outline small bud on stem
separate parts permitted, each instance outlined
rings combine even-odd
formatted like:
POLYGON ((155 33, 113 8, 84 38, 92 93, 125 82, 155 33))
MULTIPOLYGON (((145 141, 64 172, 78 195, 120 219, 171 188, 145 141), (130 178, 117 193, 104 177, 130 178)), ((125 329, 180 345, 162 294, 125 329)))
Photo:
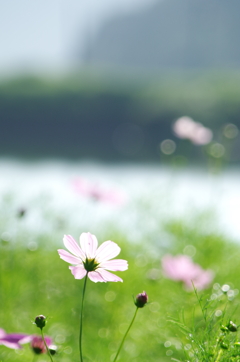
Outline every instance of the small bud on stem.
POLYGON ((53 345, 50 345, 49 347, 49 351, 51 355, 55 355, 57 352, 57 346, 53 345))
POLYGON ((148 296, 146 292, 144 290, 141 294, 140 292, 136 297, 135 302, 135 306, 136 304, 137 308, 143 308, 148 301, 148 296))
POLYGON ((144 290, 143 293, 138 294, 134 302, 136 306, 136 309, 134 315, 130 324, 123 338, 118 350, 114 359, 113 362, 116 362, 117 359, 121 349, 129 331, 131 328, 135 319, 139 308, 143 308, 145 304, 146 304, 148 300, 148 296, 144 290))
POLYGON ((40 315, 35 318, 35 322, 36 326, 42 330, 45 326, 46 324, 46 317, 42 315, 40 315))
POLYGON ((227 326, 228 330, 232 332, 237 332, 237 325, 231 321, 230 320, 227 326))

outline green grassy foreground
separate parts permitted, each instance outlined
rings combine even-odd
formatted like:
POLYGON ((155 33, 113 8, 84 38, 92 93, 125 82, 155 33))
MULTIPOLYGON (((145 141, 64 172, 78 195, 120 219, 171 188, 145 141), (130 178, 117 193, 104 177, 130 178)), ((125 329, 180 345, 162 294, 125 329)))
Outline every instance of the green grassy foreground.
MULTIPOLYGON (((229 301, 226 294, 216 295, 217 286, 227 284, 236 292, 240 287, 240 279, 239 246, 216 234, 202 232, 201 222, 190 227, 181 221, 172 221, 163 227, 165 233, 161 242, 153 246, 146 240, 140 240, 138 245, 132 244, 128 237, 117 233, 114 238, 112 230, 109 237, 122 248, 119 258, 128 260, 129 267, 128 271, 116 273, 125 281, 121 283, 93 283, 88 279, 84 311, 83 338, 83 355, 85 361, 104 362, 113 360, 119 345, 135 311, 133 297, 144 290, 149 294, 149 304, 139 311, 135 322, 127 338, 119 357, 119 361, 188 361, 240 361, 238 355, 233 357, 236 347, 225 349, 220 346, 219 337, 231 345, 238 340, 237 333, 230 333, 222 337, 220 328, 222 324, 226 325, 230 319, 238 325, 240 320, 237 308, 239 304, 239 294, 229 301), (216 276, 209 289, 197 294, 184 290, 182 284, 165 278, 161 269, 161 257, 167 253, 175 255, 189 251, 196 250, 193 260, 205 269, 212 269, 216 276), (167 234, 171 243, 166 244, 163 240, 167 234), (201 307, 197 298, 201 299, 201 307)), ((83 280, 75 280, 68 269, 68 264, 59 258, 56 245, 63 247, 56 230, 56 235, 35 235, 34 239, 38 244, 38 249, 30 251, 25 242, 26 234, 20 232, 15 239, 9 242, 1 241, 0 248, 1 261, 0 266, 0 295, 1 305, 0 314, 1 328, 10 333, 38 334, 40 332, 33 323, 36 316, 42 314, 48 317, 48 323, 44 330, 45 334, 51 336, 58 347, 58 354, 54 356, 54 361, 69 362, 79 361, 78 341, 80 308, 83 284, 83 280)), ((49 361, 48 355, 34 356, 28 344, 24 345, 22 350, 12 350, 0 345, 0 361, 18 362, 49 361)), ((77 241, 80 233, 88 230, 79 230, 79 235, 73 235, 77 241)), ((99 244, 108 238, 106 229, 106 239, 99 240, 99 244)))

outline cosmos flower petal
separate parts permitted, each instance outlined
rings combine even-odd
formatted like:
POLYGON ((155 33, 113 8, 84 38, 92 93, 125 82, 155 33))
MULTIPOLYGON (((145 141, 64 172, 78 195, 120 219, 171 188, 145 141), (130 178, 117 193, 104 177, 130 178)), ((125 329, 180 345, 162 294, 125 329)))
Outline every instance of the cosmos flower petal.
POLYGON ((90 259, 94 259, 95 257, 98 244, 98 242, 96 236, 88 232, 89 233, 82 233, 80 236, 80 243, 82 250, 87 257, 88 258, 90 259))
POLYGON ((209 285, 212 281, 214 277, 214 273, 210 270, 202 270, 200 274, 198 275, 192 280, 191 281, 187 280, 185 281, 185 285, 187 289, 192 289, 193 285, 197 290, 202 290, 208 287, 209 285))
POLYGON ((69 268, 75 279, 80 279, 84 278, 87 273, 87 272, 84 268, 84 267, 80 265, 81 266, 69 266, 69 268))
POLYGON ((106 270, 115 271, 123 271, 128 269, 128 265, 127 261, 120 259, 110 260, 118 255, 121 249, 117 244, 109 240, 104 242, 98 249, 98 242, 96 236, 88 232, 80 235, 80 247, 70 235, 64 236, 64 244, 70 252, 60 249, 58 251, 60 258, 69 263, 72 264, 69 268, 75 279, 81 279, 87 276, 94 282, 121 281, 122 283, 122 279, 106 270))
POLYGON ((21 344, 29 343, 33 338, 33 335, 26 335, 22 337, 19 341, 20 345, 21 344))
POLYGON ((12 333, 13 334, 8 334, 3 338, 4 340, 9 342, 12 343, 28 343, 32 338, 32 336, 24 334, 20 334, 12 333))
POLYGON ((0 339, 4 337, 6 334, 6 333, 1 327, 0 329, 0 339))
POLYGON ((195 121, 189 117, 185 116, 181 117, 177 120, 176 121, 173 126, 173 130, 176 136, 183 139, 189 139, 193 144, 198 145, 203 145, 207 144, 211 142, 213 136, 212 131, 208 128, 204 127, 201 123, 195 121))
POLYGON ((98 271, 98 272, 105 281, 106 282, 116 282, 120 281, 118 282, 123 282, 123 280, 117 276, 111 273, 104 269, 99 268, 98 271))
POLYGON ((3 345, 9 348, 14 349, 18 349, 22 348, 20 344, 16 342, 11 342, 4 340, 0 340, 0 345, 3 345))
POLYGON ((73 264, 77 264, 81 263, 81 259, 78 257, 74 256, 68 252, 63 249, 59 249, 58 251, 60 258, 69 263, 73 264))
POLYGON ((163 272, 167 278, 177 281, 183 282, 185 286, 188 290, 192 290, 193 286, 199 290, 207 288, 212 281, 215 274, 210 270, 203 270, 200 265, 194 263, 190 257, 185 255, 176 255, 178 256, 165 255, 162 259, 162 264, 163 272))
POLYGON ((3 345, 9 348, 16 349, 20 349, 21 347, 22 349, 21 344, 30 342, 32 340, 32 336, 31 335, 21 334, 14 334, 16 333, 11 334, 7 334, 2 330, 0 331, 4 333, 0 333, 1 338, 0 339, 0 345, 3 345))
POLYGON ((162 265, 165 276, 169 278, 174 280, 185 281, 186 277, 189 281, 190 280, 194 278, 196 274, 196 265, 194 265, 190 257, 186 255, 176 255, 178 256, 165 255, 162 259, 162 265))
POLYGON ((78 244, 75 240, 71 235, 64 235, 63 241, 65 246, 70 252, 76 256, 80 257, 83 260, 85 260, 85 256, 83 252, 78 244))
POLYGON ((113 260, 105 261, 101 263, 100 263, 99 267, 105 269, 112 271, 124 271, 128 269, 128 264, 126 260, 116 259, 113 260))
POLYGON ((119 254, 121 250, 119 246, 114 242, 109 240, 110 241, 107 241, 103 242, 97 250, 96 254, 96 258, 99 263, 106 261, 115 257, 119 254))
POLYGON ((93 271, 88 273, 88 276, 90 280, 96 283, 97 282, 106 282, 106 280, 102 277, 101 273, 98 272, 98 269, 97 271, 93 271))

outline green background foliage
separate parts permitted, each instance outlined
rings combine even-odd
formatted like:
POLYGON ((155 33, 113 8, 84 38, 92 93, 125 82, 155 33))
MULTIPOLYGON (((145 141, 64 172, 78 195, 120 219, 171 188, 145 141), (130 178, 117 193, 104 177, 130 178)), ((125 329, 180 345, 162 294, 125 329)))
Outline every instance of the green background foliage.
MULTIPOLYGON (((112 76, 96 72, 92 74, 87 71, 67 77, 57 79, 29 77, 9 80, 1 83, 0 88, 0 126, 2 131, 0 138, 0 155, 27 157, 58 157, 80 159, 84 158, 111 161, 159 161, 160 157, 159 145, 162 140, 169 138, 177 141, 179 153, 193 160, 201 162, 205 157, 198 147, 191 148, 188 142, 182 142, 174 136, 171 128, 174 120, 182 116, 186 115, 212 129, 214 133, 214 141, 222 142, 222 127, 228 123, 233 123, 240 127, 240 73, 236 71, 179 71, 168 73, 147 74, 140 76, 136 74, 123 74, 112 76), (131 125, 135 127, 132 131, 124 128, 120 146, 116 148, 115 135, 125 125, 131 125), (132 150, 131 145, 137 146, 132 150), (138 148, 138 136, 140 144, 138 148)), ((239 143, 232 152, 234 163, 239 162, 239 143)))

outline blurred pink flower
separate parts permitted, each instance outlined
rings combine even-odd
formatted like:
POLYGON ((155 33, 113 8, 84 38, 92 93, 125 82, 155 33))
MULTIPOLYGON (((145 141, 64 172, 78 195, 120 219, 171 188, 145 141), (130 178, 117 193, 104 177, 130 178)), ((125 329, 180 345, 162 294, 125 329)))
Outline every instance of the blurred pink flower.
POLYGON ((192 259, 188 256, 184 255, 170 256, 172 255, 167 255, 162 258, 162 266, 164 275, 168 278, 176 281, 180 281, 184 283, 184 284, 187 289, 191 289, 193 284, 196 289, 201 290, 207 288, 212 281, 215 274, 210 270, 203 270, 200 265, 193 263, 192 259))
POLYGON ((105 190, 96 184, 92 184, 89 182, 85 180, 80 178, 76 178, 73 182, 73 186, 76 192, 88 197, 96 201, 100 201, 115 204, 122 204, 126 202, 126 196, 122 193, 116 190, 105 190))
POLYGON ((31 341, 32 337, 31 335, 21 334, 12 333, 14 334, 8 334, 2 329, 0 329, 0 345, 3 345, 9 348, 15 349, 19 349, 23 347, 20 345, 27 343, 31 341))
POLYGON ((69 268, 76 279, 83 279, 86 275, 94 282, 104 282, 111 281, 113 282, 122 281, 122 279, 106 270, 115 271, 123 271, 128 269, 127 261, 119 259, 111 260, 119 254, 121 249, 117 244, 109 240, 102 243, 97 249, 98 243, 96 236, 88 232, 80 234, 80 247, 71 235, 65 235, 63 239, 64 245, 70 252, 60 249, 58 251, 60 258, 69 263, 74 264, 74 266, 70 266, 69 268))
MULTIPOLYGON (((45 353, 47 352, 44 341, 43 340, 41 336, 32 336, 32 339, 30 344, 32 349, 35 352, 33 353, 40 354, 45 353)), ((51 346, 52 340, 51 338, 46 336, 45 339, 45 341, 48 347, 50 347, 51 346)))
POLYGON ((176 136, 183 139, 189 139, 193 144, 198 145, 204 145, 210 143, 212 139, 212 131, 208 128, 204 127, 201 123, 197 122, 196 122, 192 119, 189 117, 185 116, 176 120, 173 126, 173 130, 176 136))

